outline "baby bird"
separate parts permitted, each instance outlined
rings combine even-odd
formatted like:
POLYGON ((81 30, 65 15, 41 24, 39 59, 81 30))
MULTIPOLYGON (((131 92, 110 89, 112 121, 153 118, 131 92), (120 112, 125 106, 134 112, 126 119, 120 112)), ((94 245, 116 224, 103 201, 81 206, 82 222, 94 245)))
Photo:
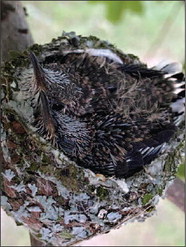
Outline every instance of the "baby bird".
POLYGON ((167 143, 169 143, 184 119, 184 90, 185 86, 183 73, 179 71, 178 66, 174 63, 162 67, 148 68, 144 64, 130 63, 125 63, 119 56, 109 49, 88 49, 86 50, 76 50, 67 52, 59 57, 57 61, 40 63, 34 53, 30 52, 30 58, 34 73, 33 85, 34 99, 34 125, 37 129, 38 133, 48 140, 57 148, 65 153, 70 159, 75 161, 78 165, 106 176, 114 176, 118 178, 127 178, 138 172, 159 156, 167 143))

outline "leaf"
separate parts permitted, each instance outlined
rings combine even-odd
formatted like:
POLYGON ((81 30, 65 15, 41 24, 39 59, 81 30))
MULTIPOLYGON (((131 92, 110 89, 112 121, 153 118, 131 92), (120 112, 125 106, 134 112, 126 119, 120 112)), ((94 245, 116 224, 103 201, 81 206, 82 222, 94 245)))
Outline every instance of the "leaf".
POLYGON ((112 1, 110 2, 104 2, 107 3, 106 8, 106 15, 107 19, 111 21, 112 22, 117 22, 121 19, 123 11, 123 2, 116 2, 116 3, 112 1))
POLYGON ((94 4, 104 4, 106 9, 106 18, 110 21, 114 23, 115 23, 119 22, 127 11, 130 11, 136 14, 140 14, 139 15, 143 14, 144 10, 144 5, 143 1, 89 1, 89 3, 94 4))

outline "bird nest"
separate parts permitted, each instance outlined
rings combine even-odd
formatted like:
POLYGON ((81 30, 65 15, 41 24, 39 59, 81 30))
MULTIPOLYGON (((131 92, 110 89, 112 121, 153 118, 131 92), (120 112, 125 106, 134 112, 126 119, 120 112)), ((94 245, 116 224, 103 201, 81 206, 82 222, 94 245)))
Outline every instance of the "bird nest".
MULTIPOLYGON (((3 66, 2 73, 2 129, 2 149, 4 159, 2 173, 3 184, 2 205, 7 214, 13 217, 17 224, 25 225, 35 237, 47 244, 58 246, 68 246, 102 233, 107 233, 112 229, 134 220, 143 221, 154 213, 160 197, 164 196, 166 188, 174 179, 180 160, 180 151, 183 145, 182 128, 169 144, 168 150, 141 171, 126 179, 118 179, 114 177, 106 177, 100 174, 96 174, 88 169, 78 166, 61 151, 54 147, 36 132, 35 128, 30 123, 33 117, 33 106, 30 94, 30 83, 32 79, 33 70, 29 63, 28 50, 22 53, 12 53, 12 59, 3 66)), ((34 45, 28 49, 33 52, 44 61, 57 60, 60 55, 73 50, 85 50, 90 51, 95 48, 108 49, 127 63, 141 63, 137 57, 123 53, 107 42, 100 40, 93 36, 87 37, 78 36, 74 33, 63 33, 62 36, 45 45, 34 45)))

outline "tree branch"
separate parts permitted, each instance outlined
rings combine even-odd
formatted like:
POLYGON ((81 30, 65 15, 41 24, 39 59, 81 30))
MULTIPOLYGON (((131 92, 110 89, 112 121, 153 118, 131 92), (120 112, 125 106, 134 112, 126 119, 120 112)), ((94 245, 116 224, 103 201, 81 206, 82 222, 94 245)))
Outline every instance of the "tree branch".
POLYGON ((25 17, 26 15, 25 9, 19 1, 1 1, 1 38, 2 46, 1 44, 2 52, 2 61, 5 61, 9 59, 9 53, 11 50, 16 51, 22 51, 28 47, 29 46, 33 44, 33 40, 25 17))
POLYGON ((33 233, 32 235, 30 231, 30 238, 31 246, 46 246, 43 242, 34 237, 33 233))
POLYGON ((185 184, 181 179, 177 178, 176 178, 173 183, 169 186, 166 192, 166 197, 172 202, 179 208, 183 211, 185 211, 185 203, 184 205, 185 199, 184 201, 185 193, 185 184))

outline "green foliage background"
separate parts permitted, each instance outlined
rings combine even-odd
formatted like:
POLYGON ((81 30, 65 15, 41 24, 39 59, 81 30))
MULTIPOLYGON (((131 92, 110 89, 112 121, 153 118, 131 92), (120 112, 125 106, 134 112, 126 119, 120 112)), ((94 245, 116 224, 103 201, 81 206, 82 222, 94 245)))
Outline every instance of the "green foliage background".
POLYGON ((106 11, 106 16, 108 20, 114 23, 117 23, 122 20, 122 16, 128 11, 130 11, 134 14, 142 15, 144 12, 144 6, 143 1, 89 1, 89 3, 94 4, 101 4, 105 5, 106 11))

